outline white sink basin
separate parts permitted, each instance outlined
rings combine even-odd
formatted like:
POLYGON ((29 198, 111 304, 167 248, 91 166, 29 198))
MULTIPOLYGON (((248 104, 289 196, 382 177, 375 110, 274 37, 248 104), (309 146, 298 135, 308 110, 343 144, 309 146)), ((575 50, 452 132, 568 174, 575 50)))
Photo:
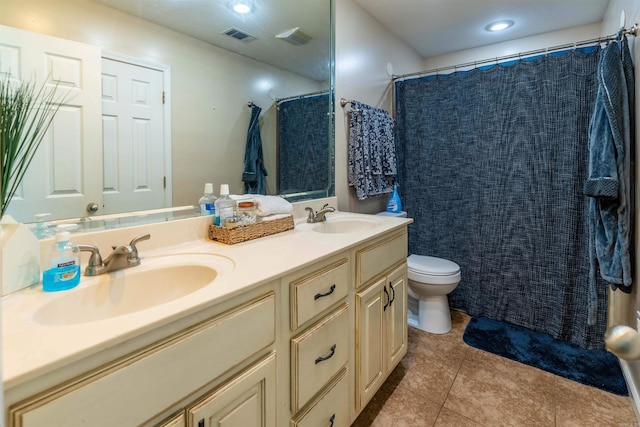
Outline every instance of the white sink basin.
POLYGON ((51 294, 52 300, 40 307, 34 314, 34 320, 38 323, 49 325, 67 325, 102 320, 124 315, 158 306, 175 300, 197 291, 215 282, 217 278, 235 268, 233 261, 225 257, 211 254, 176 254, 156 257, 143 258, 140 266, 92 277, 83 276, 79 286, 71 290, 51 294))
POLYGON ((311 230, 320 233, 356 233, 370 230, 380 225, 381 221, 374 218, 331 218, 327 217, 326 221, 315 224, 311 227, 311 230))

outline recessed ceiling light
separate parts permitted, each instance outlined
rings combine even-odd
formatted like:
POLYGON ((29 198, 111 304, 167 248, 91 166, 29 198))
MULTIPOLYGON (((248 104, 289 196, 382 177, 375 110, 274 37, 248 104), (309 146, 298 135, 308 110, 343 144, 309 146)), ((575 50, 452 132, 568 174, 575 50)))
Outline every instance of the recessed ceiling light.
POLYGON ((234 0, 230 2, 230 6, 234 12, 241 14, 246 14, 252 12, 253 8, 250 0, 234 0))
POLYGON ((502 21, 498 21, 488 24, 485 28, 486 31, 493 32, 501 31, 509 28, 513 26, 514 22, 510 20, 500 20, 502 21))

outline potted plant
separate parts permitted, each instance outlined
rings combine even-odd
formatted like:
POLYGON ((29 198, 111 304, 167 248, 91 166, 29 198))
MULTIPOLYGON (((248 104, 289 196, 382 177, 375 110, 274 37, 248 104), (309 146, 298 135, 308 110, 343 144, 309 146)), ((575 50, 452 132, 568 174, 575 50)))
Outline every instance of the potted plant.
POLYGON ((8 76, 0 80, 0 192, 1 198, 0 219, 3 218, 13 197, 18 189, 31 162, 61 106, 69 100, 69 93, 62 94, 58 93, 58 84, 48 87, 46 83, 37 88, 35 82, 12 82, 8 76))
POLYGON ((7 76, 0 80, 0 197, 1 201, 0 214, 0 281, 3 295, 39 282, 40 278, 40 247, 38 241, 25 225, 16 223, 6 213, 9 205, 20 185, 31 162, 61 106, 70 99, 69 92, 62 94, 58 93, 58 84, 50 85, 44 84, 37 89, 34 82, 12 82, 7 76))

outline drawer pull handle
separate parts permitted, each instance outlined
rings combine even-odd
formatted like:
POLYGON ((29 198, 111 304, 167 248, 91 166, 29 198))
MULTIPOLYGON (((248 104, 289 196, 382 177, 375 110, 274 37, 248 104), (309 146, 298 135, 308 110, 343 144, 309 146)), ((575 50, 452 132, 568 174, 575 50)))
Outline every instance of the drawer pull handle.
POLYGON ((383 311, 386 311, 386 309, 390 304, 390 296, 386 286, 384 286, 384 292, 386 296, 386 300, 383 309, 383 311))
POLYGON ((395 298, 395 291, 394 287, 393 287, 391 282, 389 282, 389 288, 391 289, 392 293, 392 297, 389 303, 389 306, 394 302, 395 298))
POLYGON ((336 285, 334 284, 332 284, 328 292, 324 293, 318 293, 314 296, 314 300, 316 300, 323 297, 331 295, 335 290, 336 289, 336 285))
POLYGON ((315 364, 317 364, 323 361, 330 359, 335 353, 336 348, 336 344, 333 344, 331 348, 331 351, 329 355, 324 357, 317 357, 315 360, 315 364))
POLYGON ((335 419, 335 413, 330 417, 329 422, 330 420, 330 427, 334 427, 333 426, 335 419))

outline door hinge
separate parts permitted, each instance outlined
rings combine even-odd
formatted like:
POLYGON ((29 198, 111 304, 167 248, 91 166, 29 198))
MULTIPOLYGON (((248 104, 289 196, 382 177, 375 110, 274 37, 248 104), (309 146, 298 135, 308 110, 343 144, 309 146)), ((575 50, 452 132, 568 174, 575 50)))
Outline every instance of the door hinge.
POLYGON ((162 103, 164 106, 165 102, 165 91, 163 91, 162 94, 162 103))
POLYGON ((167 179, 166 181, 166 176, 164 176, 163 179, 163 188, 166 189, 166 183, 167 179))

